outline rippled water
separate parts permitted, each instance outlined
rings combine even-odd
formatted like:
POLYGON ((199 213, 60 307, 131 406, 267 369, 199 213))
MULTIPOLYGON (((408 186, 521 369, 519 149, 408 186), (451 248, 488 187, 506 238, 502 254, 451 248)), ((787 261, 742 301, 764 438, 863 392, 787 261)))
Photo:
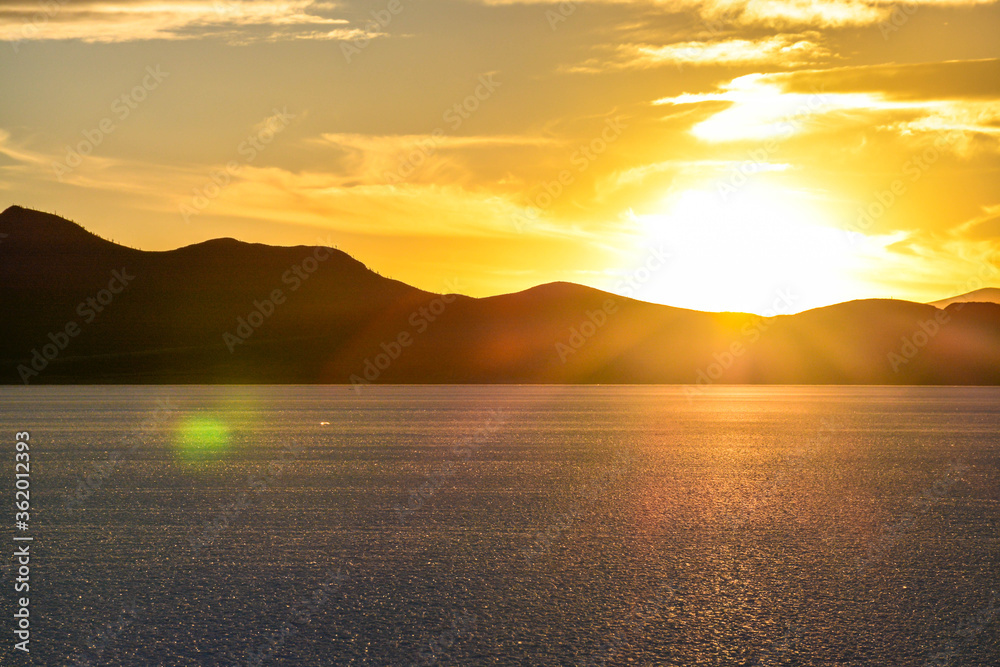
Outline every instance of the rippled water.
MULTIPOLYGON (((32 656, 34 664, 183 665, 269 664, 474 665, 1000 665, 1000 504, 1000 390, 991 388, 711 387, 694 394, 680 387, 475 387, 367 387, 361 395, 342 387, 142 387, 2 388, 3 485, 13 488, 13 432, 29 430, 32 438, 32 656)), ((3 618, 12 607, 10 558, 4 558, 3 618)))

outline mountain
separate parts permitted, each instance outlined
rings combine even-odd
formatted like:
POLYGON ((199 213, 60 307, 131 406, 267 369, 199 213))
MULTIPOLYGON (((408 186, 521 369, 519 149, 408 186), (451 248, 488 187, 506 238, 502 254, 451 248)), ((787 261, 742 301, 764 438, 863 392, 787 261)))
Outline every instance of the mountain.
POLYGON ((705 313, 636 301, 574 284, 553 283, 514 294, 485 298, 434 294, 382 277, 339 250, 306 246, 276 247, 219 239, 165 252, 140 251, 111 243, 60 217, 13 206, 0 215, 0 335, 0 382, 8 384, 85 383, 277 383, 453 382, 680 383, 688 384, 743 383, 1000 384, 1000 305, 984 303, 935 306, 890 300, 854 301, 787 316, 769 318, 737 313, 705 313))
POLYGON ((989 303, 1000 304, 1000 288, 982 288, 963 294, 949 298, 932 302, 928 304, 942 309, 949 305, 959 303, 989 303))

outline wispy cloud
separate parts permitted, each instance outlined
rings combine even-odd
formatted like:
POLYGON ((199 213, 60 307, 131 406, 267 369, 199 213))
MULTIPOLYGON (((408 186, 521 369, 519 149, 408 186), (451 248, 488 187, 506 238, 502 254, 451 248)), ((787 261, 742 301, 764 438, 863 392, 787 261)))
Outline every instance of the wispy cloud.
MULTIPOLYGON (((735 17, 735 22, 745 25, 807 25, 821 27, 836 27, 868 25, 889 19, 897 3, 880 0, 827 0, 820 2, 808 0, 706 0, 695 3, 702 13, 709 16, 727 15, 735 17)), ((931 6, 948 7, 992 4, 996 0, 911 0, 906 3, 908 7, 931 6)))
MULTIPOLYGON (((886 20, 891 16, 896 4, 885 0, 636 0, 577 0, 577 3, 648 5, 664 11, 683 12, 692 12, 717 25, 787 27, 808 27, 825 28, 871 25, 886 20)), ((905 4, 909 7, 931 6, 944 7, 955 7, 994 4, 997 0, 911 0, 905 4)), ((537 4, 559 4, 563 0, 481 0, 486 5, 537 4)))
MULTIPOLYGON (((395 164, 394 160, 432 135, 401 135, 381 136, 329 134, 305 143, 314 147, 333 146, 358 153, 358 162, 317 170, 293 170, 274 165, 246 164, 200 218, 259 220, 311 226, 386 237, 397 235, 421 236, 508 237, 519 235, 513 221, 525 217, 520 204, 505 194, 440 178, 388 184, 378 166, 395 164)), ((92 156, 62 179, 62 186, 93 192, 106 192, 134 196, 146 209, 179 215, 179 205, 191 199, 189 186, 204 182, 206 174, 222 169, 222 165, 167 165, 126 158, 92 156)), ((20 177, 57 182, 51 166, 62 157, 58 151, 30 146, 26 141, 15 141, 7 131, 0 129, 0 174, 15 184, 20 177)), ((449 150, 477 149, 546 141, 528 138, 502 137, 448 137, 440 139, 449 150)), ((566 236, 568 231, 541 218, 529 231, 538 236, 566 236)), ((579 230, 570 235, 586 235, 579 230)))
POLYGON ((331 149, 341 156, 339 167, 341 185, 345 187, 390 183, 400 180, 412 182, 457 182, 469 180, 477 164, 483 162, 483 158, 475 159, 472 154, 487 151, 540 148, 558 143, 553 139, 538 136, 502 135, 464 136, 447 134, 442 130, 435 133, 404 135, 375 135, 351 133, 324 133, 318 138, 310 140, 310 144, 331 149))
POLYGON ((594 58, 576 66, 568 67, 566 71, 592 73, 615 69, 647 68, 665 66, 706 66, 775 65, 790 67, 809 65, 828 60, 831 56, 830 52, 816 41, 819 36, 811 35, 780 34, 756 39, 743 39, 737 38, 708 41, 686 41, 663 45, 639 44, 626 44, 618 46, 610 57, 594 58))
POLYGON ((32 167, 48 167, 51 161, 42 155, 25 147, 19 142, 15 142, 8 131, 0 129, 0 156, 6 159, 0 162, 0 170, 21 170, 32 167))
POLYGON ((420 141, 433 141, 439 145, 450 148, 480 147, 522 145, 533 145, 551 143, 551 139, 541 137, 504 135, 464 136, 454 136, 426 134, 402 135, 382 135, 330 133, 325 133, 321 135, 323 141, 339 146, 354 147, 365 150, 398 150, 420 141))
POLYGON ((981 208, 981 214, 956 227, 954 233, 959 238, 965 236, 979 240, 994 241, 1000 237, 1000 204, 986 205, 981 208))
MULTIPOLYGON (((667 173, 677 173, 682 171, 688 176, 696 174, 704 178, 734 173, 747 164, 748 160, 702 159, 700 160, 669 160, 627 168, 613 174, 603 185, 609 188, 644 182, 651 176, 667 173)), ((793 164, 777 162, 758 161, 752 163, 753 173, 774 172, 782 172, 793 168, 793 164)))
MULTIPOLYGON (((740 141, 792 135, 815 129, 851 124, 868 126, 914 139, 949 131, 992 138, 1000 136, 1000 95, 989 95, 987 90, 959 90, 952 81, 948 90, 939 90, 942 62, 924 65, 864 67, 748 75, 735 78, 711 92, 676 95, 656 100, 657 105, 729 104, 698 122, 690 129, 694 135, 706 141, 740 141), (921 68, 936 73, 923 94, 912 87, 919 79, 921 68), (890 80, 894 73, 901 79, 895 83, 890 80)), ((957 76, 964 65, 978 72, 993 61, 972 61, 965 63, 949 63, 957 76)), ((951 143, 958 151, 967 148, 968 141, 957 141, 951 143)), ((990 88, 995 84, 987 81, 973 85, 990 88)))
POLYGON ((215 2, 197 2, 190 0, 161 0, 132 2, 78 2, 16 3, 0 5, 0 36, 13 42, 45 40, 76 40, 88 43, 112 43, 151 40, 185 40, 218 36, 234 43, 288 39, 320 39, 341 40, 354 39, 367 34, 362 28, 352 27, 347 19, 329 16, 335 5, 307 0, 219 0, 215 2))

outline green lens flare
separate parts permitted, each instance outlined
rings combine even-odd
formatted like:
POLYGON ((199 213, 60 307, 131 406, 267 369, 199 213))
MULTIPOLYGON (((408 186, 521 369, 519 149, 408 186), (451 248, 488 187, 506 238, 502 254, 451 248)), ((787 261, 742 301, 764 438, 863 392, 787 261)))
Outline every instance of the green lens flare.
POLYGON ((177 437, 177 453, 181 461, 192 464, 213 462, 222 459, 230 449, 230 432, 228 426, 222 421, 214 417, 195 416, 185 419, 179 426, 177 437))

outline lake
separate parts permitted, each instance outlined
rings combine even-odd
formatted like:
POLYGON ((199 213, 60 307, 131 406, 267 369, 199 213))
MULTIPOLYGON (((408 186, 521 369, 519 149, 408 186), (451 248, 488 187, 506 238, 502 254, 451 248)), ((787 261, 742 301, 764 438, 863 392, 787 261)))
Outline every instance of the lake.
MULTIPOLYGON (((15 431, 31 434, 31 656, 34 664, 177 665, 1000 665, 1000 469, 1000 389, 931 387, 801 387, 541 386, 369 386, 359 393, 343 386, 0 387, 5 452, 3 483, 13 497, 15 431)), ((11 619, 13 571, 9 555, 3 559, 3 616, 11 619)), ((13 653, 8 629, 3 652, 13 653)))

